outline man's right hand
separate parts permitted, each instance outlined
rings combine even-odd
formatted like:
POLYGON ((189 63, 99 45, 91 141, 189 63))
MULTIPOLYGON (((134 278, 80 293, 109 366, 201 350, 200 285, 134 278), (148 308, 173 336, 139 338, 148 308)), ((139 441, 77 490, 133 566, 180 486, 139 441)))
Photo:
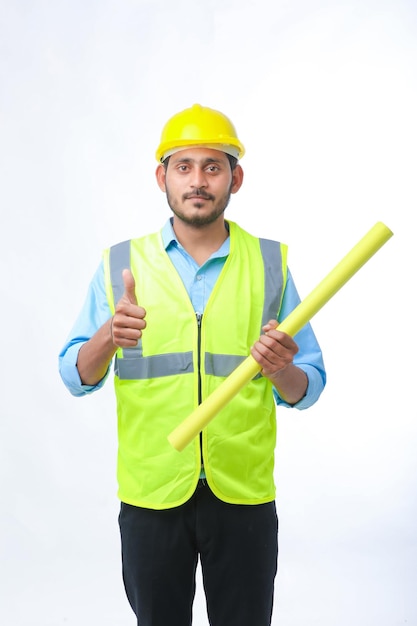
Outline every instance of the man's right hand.
POLYGON ((128 269, 123 270, 124 293, 116 305, 111 324, 111 334, 113 343, 115 346, 124 348, 135 347, 142 335, 142 331, 146 326, 145 316, 146 312, 144 308, 138 305, 135 290, 135 281, 132 272, 128 269))

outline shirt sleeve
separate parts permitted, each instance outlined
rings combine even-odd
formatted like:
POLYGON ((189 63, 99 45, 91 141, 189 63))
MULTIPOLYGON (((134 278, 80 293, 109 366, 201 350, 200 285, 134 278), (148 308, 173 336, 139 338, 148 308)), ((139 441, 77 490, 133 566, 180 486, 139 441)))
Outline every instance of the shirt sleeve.
POLYGON ((59 354, 59 373, 65 385, 72 395, 79 397, 94 392, 103 386, 109 374, 111 362, 104 378, 95 386, 83 385, 79 376, 77 365, 78 353, 83 344, 87 342, 112 315, 106 297, 104 281, 104 266, 102 261, 96 271, 89 286, 85 301, 76 321, 67 338, 66 342, 59 354))
MULTIPOLYGON (((308 385, 305 396, 295 405, 290 405, 283 400, 276 389, 274 389, 274 394, 277 405, 293 408, 301 410, 308 408, 316 402, 324 389, 326 382, 326 374, 322 354, 320 347, 310 323, 308 323, 293 337, 300 349, 294 358, 294 364, 305 372, 308 378, 308 385)), ((278 318, 278 322, 282 322, 301 301, 294 283, 290 270, 287 268, 287 281, 280 311, 278 318)))

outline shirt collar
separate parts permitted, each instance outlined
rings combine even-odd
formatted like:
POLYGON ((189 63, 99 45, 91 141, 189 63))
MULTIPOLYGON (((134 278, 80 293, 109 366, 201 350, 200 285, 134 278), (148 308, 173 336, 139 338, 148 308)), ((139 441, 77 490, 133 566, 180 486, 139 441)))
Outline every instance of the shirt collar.
POLYGON ((163 244, 166 251, 171 244, 180 245, 175 234, 172 224, 172 218, 169 218, 163 227, 161 232, 162 236, 163 244))
MULTIPOLYGON (((173 228, 173 219, 169 218, 163 227, 161 232, 163 244, 166 251, 172 245, 179 247, 181 246, 176 236, 175 232, 173 228)), ((230 251, 230 237, 228 237, 221 246, 218 251, 213 254, 213 257, 220 257, 227 256, 230 251)), ((225 222, 227 230, 229 230, 229 226, 227 222, 225 222)))

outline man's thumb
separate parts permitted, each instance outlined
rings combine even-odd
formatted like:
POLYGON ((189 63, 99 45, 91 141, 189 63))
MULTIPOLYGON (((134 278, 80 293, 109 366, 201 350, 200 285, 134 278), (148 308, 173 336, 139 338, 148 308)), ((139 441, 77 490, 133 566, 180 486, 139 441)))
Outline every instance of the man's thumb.
POLYGON ((125 294, 130 302, 131 303, 137 305, 137 300, 135 292, 135 279, 130 269, 124 269, 122 273, 123 281, 124 282, 125 294))

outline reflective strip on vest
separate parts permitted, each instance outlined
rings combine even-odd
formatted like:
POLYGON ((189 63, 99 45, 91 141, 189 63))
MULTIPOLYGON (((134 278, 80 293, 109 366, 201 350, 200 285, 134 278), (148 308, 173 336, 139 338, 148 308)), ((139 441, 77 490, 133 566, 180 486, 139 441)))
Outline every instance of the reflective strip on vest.
MULTIPOLYGON (((192 352, 163 354, 143 357, 142 339, 135 348, 123 348, 123 358, 115 358, 114 372, 120 379, 129 380, 141 380, 167 376, 191 373, 194 371, 192 352)), ((264 289, 265 297, 262 318, 262 326, 271 319, 275 319, 279 310, 283 287, 282 282, 282 261, 280 244, 275 241, 264 239, 259 239, 264 266, 264 274, 265 282, 264 289)), ((130 239, 117 244, 110 249, 110 276, 115 304, 119 301, 124 292, 124 286, 122 278, 122 270, 131 267, 130 254, 130 239)), ((205 353, 205 374, 221 377, 226 377, 247 358, 240 355, 219 354, 205 353)))
POLYGON ((192 373, 194 369, 193 364, 193 356, 191 352, 155 355, 138 359, 129 358, 129 353, 136 349, 123 349, 124 358, 115 360, 115 373, 120 379, 129 380, 141 380, 173 375, 188 373, 192 373))
POLYGON ((122 271, 131 267, 130 252, 130 239, 119 243, 111 247, 109 253, 110 277, 112 286, 114 302, 115 304, 122 298, 124 291, 124 284, 122 278, 122 271))
POLYGON ((226 377, 237 367, 242 363, 245 357, 237 355, 219 354, 214 354, 206 352, 205 355, 205 370, 206 374, 222 377, 226 377))
POLYGON ((262 326, 272 319, 276 319, 277 313, 279 311, 283 288, 281 247, 279 243, 273 240, 259 239, 260 243, 261 253, 263 258, 265 282, 264 287, 265 298, 262 319, 262 326))

